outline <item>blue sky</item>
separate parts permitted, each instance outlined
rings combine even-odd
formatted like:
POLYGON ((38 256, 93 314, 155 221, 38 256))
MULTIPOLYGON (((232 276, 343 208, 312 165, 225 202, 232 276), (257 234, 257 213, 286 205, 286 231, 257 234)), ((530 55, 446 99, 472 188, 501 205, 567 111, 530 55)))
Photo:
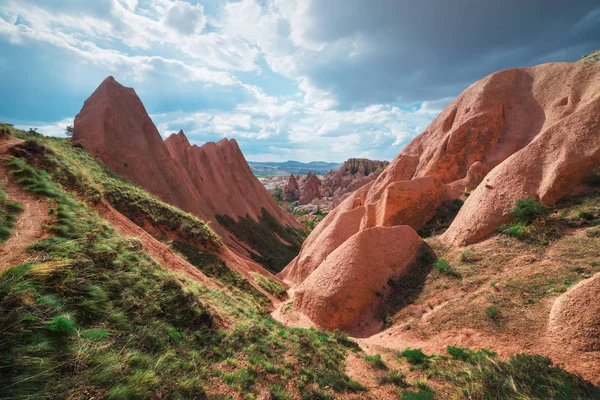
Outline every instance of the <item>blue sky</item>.
POLYGON ((26 128, 36 127, 45 134, 61 135, 66 125, 70 124, 85 100, 105 77, 112 74, 123 85, 134 87, 163 136, 183 129, 193 143, 200 144, 226 137, 237 139, 248 161, 320 160, 340 162, 352 156, 391 160, 414 137, 423 131, 429 122, 467 86, 496 70, 554 61, 574 61, 600 46, 600 5, 596 0, 569 2, 550 0, 539 1, 421 0, 249 0, 235 1, 213 0, 0 0, 0 119, 26 128))

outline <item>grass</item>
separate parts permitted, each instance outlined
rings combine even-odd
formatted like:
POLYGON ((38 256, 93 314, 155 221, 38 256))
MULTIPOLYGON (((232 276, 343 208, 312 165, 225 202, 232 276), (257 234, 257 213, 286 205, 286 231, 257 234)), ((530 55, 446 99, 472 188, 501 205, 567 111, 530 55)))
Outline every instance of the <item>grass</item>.
POLYGON ((385 363, 379 354, 375 354, 377 355, 368 356, 370 355, 365 356, 364 358, 367 363, 374 368, 382 370, 387 370, 387 367, 385 363))
POLYGON ((302 398, 325 398, 337 392, 363 391, 363 387, 344 374, 345 353, 355 345, 341 335, 304 329, 288 328, 262 315, 259 302, 244 290, 246 283, 202 252, 196 254, 217 279, 238 290, 227 293, 176 277, 162 268, 143 251, 140 241, 121 237, 93 211, 52 180, 53 176, 26 165, 22 159, 10 162, 21 183, 29 190, 46 197, 54 210, 47 228, 49 237, 30 245, 30 251, 36 262, 13 267, 0 275, 0 371, 0 393, 9 398, 78 398, 89 392, 98 393, 107 398, 159 398, 167 392, 172 399, 205 398, 212 391, 230 391, 256 396, 266 387, 282 399, 291 388, 276 388, 276 384, 285 379, 302 398), (226 318, 231 327, 227 332, 221 329, 226 318))
MULTIPOLYGON (((47 171, 52 180, 64 188, 75 192, 77 196, 93 204, 97 204, 103 199, 120 212, 142 227, 148 223, 165 236, 169 234, 202 247, 217 249, 222 241, 210 228, 207 224, 194 216, 159 200, 144 190, 134 185, 116 174, 97 161, 82 148, 72 147, 69 140, 47 137, 15 130, 14 134, 27 142, 12 151, 18 156, 32 160, 47 171)), ((53 193, 45 193, 49 188, 37 187, 38 193, 52 197, 53 193)), ((39 174, 47 174, 44 170, 39 174)))
POLYGON ((11 201, 7 199, 7 194, 5 190, 4 185, 0 181, 0 243, 6 241, 10 237, 13 228, 16 222, 18 214, 22 211, 22 206, 17 202, 11 201))
POLYGON ((392 384, 398 387, 407 387, 409 386, 407 382, 406 381, 406 376, 401 372, 395 369, 390 369, 387 374, 382 380, 381 383, 386 384, 392 384))
POLYGON ((428 360, 428 356, 420 349, 415 349, 407 348, 401 352, 401 356, 407 360, 410 364, 417 365, 423 365, 427 364, 428 360))
POLYGON ((494 319, 498 318, 500 312, 498 307, 495 305, 491 305, 486 308, 485 311, 486 316, 490 319, 494 319))
POLYGON ((460 273, 457 270, 452 267, 448 261, 444 259, 440 259, 433 264, 433 268, 438 271, 442 274, 452 277, 457 278, 461 277, 460 273))
POLYGON ((259 286, 266 290, 266 291, 274 296, 279 299, 284 298, 287 293, 286 287, 281 283, 275 279, 255 272, 254 276, 259 286))
POLYGON ((553 364, 550 358, 538 355, 518 354, 505 361, 495 360, 495 354, 484 349, 477 351, 449 346, 447 350, 452 358, 441 358, 432 364, 428 376, 448 382, 462 391, 461 398, 502 399, 524 398, 531 399, 590 399, 599 398, 600 390, 576 375, 574 375, 553 364))
POLYGON ((262 214, 258 218, 258 222, 249 216, 241 217, 236 221, 228 215, 216 215, 217 221, 238 238, 247 244, 259 254, 251 253, 252 258, 273 272, 280 272, 299 252, 303 241, 306 237, 306 232, 288 226, 284 226, 271 215, 265 208, 261 209, 262 214), (284 240, 290 244, 288 245, 282 242, 279 238, 284 240))

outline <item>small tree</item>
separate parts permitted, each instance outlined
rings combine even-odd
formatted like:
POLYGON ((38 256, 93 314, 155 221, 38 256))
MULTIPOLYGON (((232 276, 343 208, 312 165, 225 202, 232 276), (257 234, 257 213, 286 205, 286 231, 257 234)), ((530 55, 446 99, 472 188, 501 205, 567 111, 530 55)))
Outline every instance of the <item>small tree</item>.
POLYGON ((68 125, 67 127, 66 125, 65 133, 67 137, 72 137, 74 132, 74 126, 72 125, 68 125))

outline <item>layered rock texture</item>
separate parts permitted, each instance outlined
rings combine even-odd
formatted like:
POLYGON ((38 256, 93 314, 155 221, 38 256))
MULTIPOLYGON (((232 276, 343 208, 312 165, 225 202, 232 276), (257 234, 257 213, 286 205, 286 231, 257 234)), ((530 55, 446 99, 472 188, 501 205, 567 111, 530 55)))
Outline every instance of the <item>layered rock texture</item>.
POLYGON ((235 230, 236 234, 232 233, 231 224, 226 227, 220 224, 220 216, 235 221, 245 217, 246 225, 256 223, 255 229, 277 241, 282 246, 289 247, 285 239, 278 236, 269 224, 280 224, 283 230, 287 227, 294 229, 302 228, 292 216, 280 209, 274 200, 252 173, 235 140, 223 139, 217 143, 207 143, 202 146, 191 145, 182 131, 163 141, 159 133, 134 90, 123 86, 109 76, 85 102, 74 123, 73 142, 80 145, 109 168, 167 202, 210 222, 214 230, 224 237, 224 242, 249 258, 258 251, 247 244, 251 238, 243 237, 242 229, 235 230), (266 217, 269 221, 263 223, 266 217))
MULTIPOLYGON (((411 142, 377 178, 354 192, 327 216, 306 240, 298 257, 287 266, 280 276, 306 293, 316 293, 307 286, 316 285, 320 275, 331 277, 336 274, 320 272, 322 267, 345 275, 349 265, 356 269, 356 261, 335 255, 358 233, 378 227, 406 226, 409 230, 422 228, 435 214, 439 206, 470 192, 464 205, 442 238, 446 243, 461 246, 479 241, 494 233, 498 226, 511 220, 510 212, 519 198, 537 198, 547 205, 552 204, 570 193, 588 177, 593 169, 600 166, 600 65, 552 63, 524 69, 511 69, 497 72, 470 86, 428 126, 426 130, 411 142)), ((333 311, 318 315, 313 312, 316 303, 326 303, 326 297, 303 295, 297 306, 324 327, 350 327, 333 311)), ((378 250, 363 248, 364 254, 352 256, 362 260, 377 257, 378 250)), ((364 298, 365 304, 353 305, 357 310, 369 309, 372 298, 364 298)))

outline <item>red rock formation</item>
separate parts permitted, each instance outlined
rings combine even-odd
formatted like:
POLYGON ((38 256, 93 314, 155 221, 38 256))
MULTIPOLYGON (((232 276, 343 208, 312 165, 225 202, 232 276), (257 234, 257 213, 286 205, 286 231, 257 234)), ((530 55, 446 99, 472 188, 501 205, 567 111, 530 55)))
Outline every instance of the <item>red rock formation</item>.
POLYGON ((284 185, 282 196, 284 201, 294 201, 299 200, 300 196, 299 187, 298 183, 294 175, 290 175, 285 186, 284 185))
POLYGON ((226 215, 234 219, 249 216, 256 221, 264 209, 284 225, 302 228, 291 215, 282 211, 260 182, 252 173, 235 140, 224 139, 217 143, 207 143, 201 147, 191 146, 183 132, 172 135, 165 143, 148 115, 142 103, 133 89, 124 87, 109 76, 85 102, 81 112, 75 117, 73 142, 80 145, 111 169, 165 201, 210 222, 214 230, 223 236, 224 242, 239 249, 245 247, 218 223, 215 215, 226 215))
POLYGON ((554 203, 582 182, 594 167, 600 165, 600 65, 553 63, 522 69, 513 69, 497 72, 470 86, 417 137, 399 155, 373 183, 355 192, 325 218, 307 239, 299 255, 280 275, 291 284, 299 284, 305 280, 315 281, 310 277, 324 265, 334 268, 328 258, 359 230, 375 226, 410 225, 414 228, 420 228, 443 201, 455 199, 464 191, 474 190, 443 237, 447 242, 460 245, 477 241, 494 232, 498 225, 510 219, 509 213, 518 198, 536 197, 546 204, 554 203), (347 224, 341 215, 360 208, 363 215, 360 223, 347 224))
POLYGON ((375 315, 376 309, 387 290, 386 286, 389 279, 398 279, 409 271, 423 241, 409 226, 396 226, 394 227, 375 227, 360 231, 349 238, 330 255, 295 291, 294 305, 320 327, 327 329, 342 329, 356 336, 367 336, 381 329, 384 319, 375 315))
POLYGON ((320 198, 320 194, 321 180, 315 175, 310 172, 304 177, 302 177, 299 183, 301 196, 300 194, 299 204, 307 204, 311 202, 314 198, 320 198))

